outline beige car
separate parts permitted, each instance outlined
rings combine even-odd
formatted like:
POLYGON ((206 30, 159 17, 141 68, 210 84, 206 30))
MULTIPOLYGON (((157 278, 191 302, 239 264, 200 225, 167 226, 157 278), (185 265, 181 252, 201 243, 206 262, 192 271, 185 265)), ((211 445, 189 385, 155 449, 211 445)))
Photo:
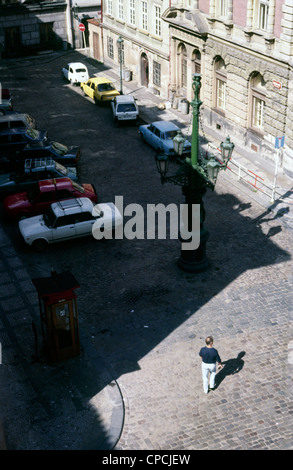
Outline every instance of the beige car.
POLYGON ((104 77, 94 77, 96 78, 91 78, 86 82, 81 83, 81 87, 83 94, 88 96, 94 100, 96 104, 99 103, 110 101, 116 96, 120 94, 116 89, 112 81, 104 77))

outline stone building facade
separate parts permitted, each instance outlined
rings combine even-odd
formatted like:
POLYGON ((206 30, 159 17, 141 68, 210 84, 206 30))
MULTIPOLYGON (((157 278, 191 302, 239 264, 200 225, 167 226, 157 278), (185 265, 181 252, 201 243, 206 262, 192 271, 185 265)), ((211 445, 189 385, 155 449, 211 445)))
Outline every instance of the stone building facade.
POLYGON ((55 1, 49 1, 28 3, 22 2, 2 2, 0 5, 0 48, 2 57, 7 58, 23 55, 31 54, 43 49, 61 49, 67 47, 68 39, 68 29, 66 19, 67 2, 63 0, 57 0, 55 1))
POLYGON ((292 102, 293 2, 289 0, 212 0, 208 1, 200 0, 193 2, 186 0, 181 2, 180 7, 169 7, 163 14, 163 20, 169 24, 170 44, 171 92, 191 100, 194 94, 191 85, 193 73, 198 72, 202 75, 201 99, 203 103, 201 110, 203 126, 210 134, 220 140, 228 134, 241 151, 256 159, 259 153, 274 164, 276 156, 276 138, 279 143, 281 137, 285 137, 280 164, 284 172, 293 178, 292 102))
POLYGON ((90 45, 91 56, 100 61, 115 64, 120 64, 117 40, 121 34, 123 41, 121 58, 123 66, 123 73, 126 72, 141 85, 148 87, 151 91, 164 99, 168 98, 169 68, 169 51, 168 24, 161 19, 163 13, 169 5, 169 0, 103 0, 102 5, 102 21, 100 25, 95 21, 89 21, 90 45))

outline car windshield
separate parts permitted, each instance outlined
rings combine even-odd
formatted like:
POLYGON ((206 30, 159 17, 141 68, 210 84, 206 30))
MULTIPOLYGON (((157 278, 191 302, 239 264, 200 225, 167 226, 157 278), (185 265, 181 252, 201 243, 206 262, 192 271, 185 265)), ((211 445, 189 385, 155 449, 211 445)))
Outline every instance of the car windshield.
POLYGON ((62 156, 68 153, 68 147, 62 144, 57 142, 53 142, 52 145, 53 148, 56 152, 57 153, 62 156))
POLYGON ((39 131, 38 131, 35 129, 31 128, 27 128, 26 134, 27 132, 28 136, 35 140, 39 137, 39 131))
POLYGON ((33 118, 29 115, 26 115, 26 120, 29 125, 33 128, 35 127, 35 122, 33 118))
POLYGON ((56 170, 63 174, 65 177, 68 173, 67 172, 67 170, 64 166, 59 163, 55 161, 56 170))
POLYGON ((115 90, 115 88, 113 84, 111 83, 102 83, 104 84, 99 84, 98 87, 98 91, 108 91, 115 90))
POLYGON ((80 68, 76 69, 76 72, 79 73, 85 73, 86 71, 86 69, 84 68, 80 68))
POLYGON ((49 227, 52 227, 54 223, 56 217, 52 209, 52 207, 48 207, 50 208, 45 212, 43 217, 46 225, 49 227))
POLYGON ((176 137, 177 133, 177 130, 173 130, 171 131, 165 132, 165 138, 169 140, 171 139, 175 139, 173 138, 176 137))
POLYGON ((136 111, 135 105, 130 103, 126 104, 126 103, 124 104, 119 104, 117 107, 117 112, 131 112, 136 111))
POLYGON ((85 192, 84 187, 73 181, 72 182, 73 187, 81 193, 84 193, 85 192))

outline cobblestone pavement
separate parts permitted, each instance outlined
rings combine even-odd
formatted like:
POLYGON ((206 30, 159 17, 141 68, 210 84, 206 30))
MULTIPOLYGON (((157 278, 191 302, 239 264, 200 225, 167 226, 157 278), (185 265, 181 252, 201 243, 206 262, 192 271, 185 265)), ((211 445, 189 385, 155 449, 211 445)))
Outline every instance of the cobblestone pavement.
MULTIPOLYGON (((74 259, 75 245, 55 249, 42 256, 23 257, 19 246, 14 246, 3 228, 0 233, 0 334, 2 349, 0 414, 9 449, 112 449, 125 451, 136 450, 292 450, 293 425, 292 346, 292 247, 293 233, 289 218, 285 219, 280 212, 270 210, 264 200, 227 173, 219 175, 215 192, 206 194, 207 215, 205 224, 210 233, 207 250, 211 265, 205 272, 195 275, 184 273, 176 266, 178 241, 144 240, 123 243, 119 241, 98 247, 93 243, 81 244, 83 252, 74 259), (44 274, 52 265, 59 271, 71 269, 77 277, 82 274, 82 257, 87 259, 87 278, 82 278, 78 299, 83 350, 80 357, 55 366, 48 366, 44 360, 32 357, 34 341, 32 322, 38 323, 38 302, 30 279, 38 273, 44 274), (205 336, 212 334, 225 367, 217 375, 216 389, 205 395, 202 386, 199 350, 204 344, 205 336)), ((159 190, 166 201, 173 190, 164 187, 159 190)), ((153 192, 160 188, 153 182, 153 192)), ((150 179, 146 162, 146 178, 150 179)))

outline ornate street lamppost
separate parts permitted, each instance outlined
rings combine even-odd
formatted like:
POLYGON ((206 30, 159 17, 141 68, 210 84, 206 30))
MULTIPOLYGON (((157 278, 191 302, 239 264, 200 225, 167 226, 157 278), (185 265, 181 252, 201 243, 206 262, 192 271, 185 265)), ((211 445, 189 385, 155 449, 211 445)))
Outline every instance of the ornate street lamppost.
POLYGON ((122 75, 123 57, 123 49, 124 41, 121 35, 120 34, 117 40, 118 52, 118 53, 120 68, 120 92, 121 96, 123 94, 122 83, 122 75))
MULTIPOLYGON (((166 176, 168 171, 169 157, 164 154, 158 154, 156 157, 157 168, 161 176, 162 184, 169 182, 182 187, 182 190, 188 210, 188 227, 184 227, 190 235, 192 228, 193 204, 200 204, 200 243, 197 249, 181 249, 181 253, 178 261, 179 266, 184 270, 188 272, 199 272, 207 268, 208 262, 206 255, 206 243, 208 239, 209 233, 204 227, 205 213, 203 199, 204 194, 208 188, 213 190, 216 183, 217 177, 220 169, 226 169, 234 148, 234 144, 230 142, 230 138, 228 136, 225 142, 220 143, 222 162, 220 162, 211 154, 207 162, 198 159, 199 145, 199 110, 202 103, 199 98, 199 93, 201 85, 201 74, 194 74, 193 81, 194 98, 192 102, 193 123, 191 149, 191 157, 187 158, 183 161, 178 159, 179 169, 175 175, 170 176, 166 176)), ((182 152, 185 140, 180 130, 174 140, 174 150, 180 156, 182 152)), ((189 240, 184 240, 185 244, 189 240)))

